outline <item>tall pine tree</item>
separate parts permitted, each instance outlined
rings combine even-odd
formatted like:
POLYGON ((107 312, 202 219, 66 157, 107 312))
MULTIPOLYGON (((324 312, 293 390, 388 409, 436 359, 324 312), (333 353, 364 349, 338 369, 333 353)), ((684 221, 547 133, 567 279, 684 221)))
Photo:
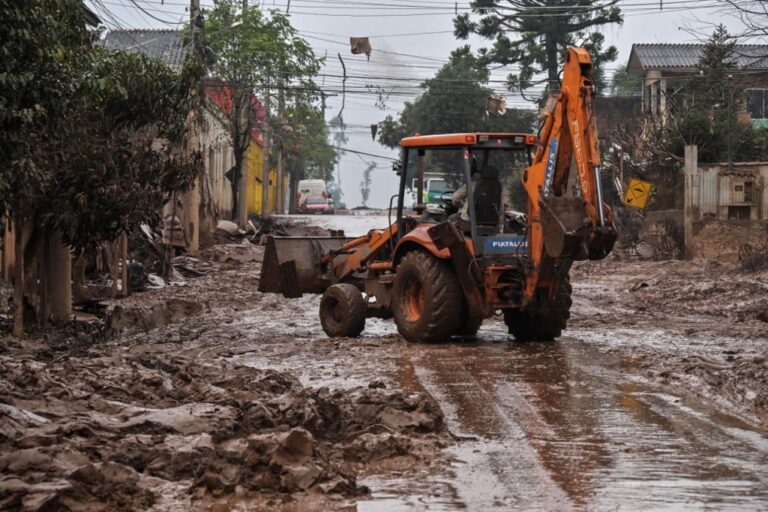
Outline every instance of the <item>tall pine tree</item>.
MULTIPOLYGON (((550 92, 559 89, 558 75, 565 49, 569 46, 580 44, 590 49, 596 68, 617 58, 617 49, 612 46, 603 50, 604 37, 600 34, 589 30, 600 26, 624 22, 616 0, 597 2, 589 0, 474 0, 470 3, 474 15, 462 14, 454 19, 454 32, 457 37, 465 39, 474 33, 494 42, 491 48, 480 50, 479 56, 486 64, 517 65, 518 71, 508 75, 508 88, 523 91, 537 84, 546 83, 550 92)), ((598 71, 597 79, 603 75, 598 71)))

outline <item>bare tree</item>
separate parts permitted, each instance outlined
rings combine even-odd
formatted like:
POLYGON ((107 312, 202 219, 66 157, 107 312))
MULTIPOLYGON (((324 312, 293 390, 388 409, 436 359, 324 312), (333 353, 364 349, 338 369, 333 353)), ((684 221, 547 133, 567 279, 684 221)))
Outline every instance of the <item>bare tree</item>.
MULTIPOLYGON (((764 0, 749 2, 745 2, 738 0, 723 0, 728 6, 730 11, 740 19, 745 28, 744 32, 735 36, 740 39, 764 40, 768 39, 768 3, 764 0)), ((763 56, 768 58, 768 52, 763 56)))

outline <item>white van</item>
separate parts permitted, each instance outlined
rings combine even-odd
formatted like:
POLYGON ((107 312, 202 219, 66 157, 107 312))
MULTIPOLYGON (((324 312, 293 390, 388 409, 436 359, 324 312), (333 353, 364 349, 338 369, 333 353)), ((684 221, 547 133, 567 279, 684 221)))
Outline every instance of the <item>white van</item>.
POLYGON ((328 201, 329 197, 324 180, 317 179, 299 180, 296 196, 296 204, 299 212, 305 212, 307 209, 308 201, 312 200, 312 204, 317 204, 321 198, 324 202, 330 206, 328 201))

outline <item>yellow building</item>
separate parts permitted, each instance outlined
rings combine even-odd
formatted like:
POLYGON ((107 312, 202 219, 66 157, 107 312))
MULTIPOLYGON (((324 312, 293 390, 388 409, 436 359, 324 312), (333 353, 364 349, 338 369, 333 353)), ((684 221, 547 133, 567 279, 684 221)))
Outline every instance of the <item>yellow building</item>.
MULTIPOLYGON (((247 171, 248 187, 247 202, 249 214, 261 214, 262 202, 262 174, 264 153, 262 148, 253 141, 249 147, 247 155, 247 171)), ((268 207, 270 213, 277 213, 277 189, 276 185, 277 181, 277 169, 271 168, 269 175, 268 207)), ((288 190, 288 178, 284 175, 282 191, 288 190)))
MULTIPOLYGON (((262 209, 262 175, 264 154, 262 148, 257 144, 252 142, 249 147, 247 155, 247 168, 248 190, 247 197, 248 213, 261 215, 262 209)), ((276 202, 277 169, 272 168, 269 174, 268 207, 270 213, 276 213, 277 209, 276 202)))

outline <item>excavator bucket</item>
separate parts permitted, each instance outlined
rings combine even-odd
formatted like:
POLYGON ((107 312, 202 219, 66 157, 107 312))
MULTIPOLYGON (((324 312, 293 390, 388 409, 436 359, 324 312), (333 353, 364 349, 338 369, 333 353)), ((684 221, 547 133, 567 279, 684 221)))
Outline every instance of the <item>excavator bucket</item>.
POLYGON ((591 224, 582 199, 574 197, 556 196, 540 197, 542 230, 544 234, 544 245, 547 255, 553 258, 567 257, 576 260, 582 260, 588 257, 587 243, 589 231, 591 224))
POLYGON ((282 293, 285 297, 294 298, 299 297, 304 293, 323 293, 331 283, 327 274, 327 268, 322 259, 333 250, 338 250, 350 238, 342 237, 279 237, 269 236, 267 240, 258 290, 262 292, 282 293))

